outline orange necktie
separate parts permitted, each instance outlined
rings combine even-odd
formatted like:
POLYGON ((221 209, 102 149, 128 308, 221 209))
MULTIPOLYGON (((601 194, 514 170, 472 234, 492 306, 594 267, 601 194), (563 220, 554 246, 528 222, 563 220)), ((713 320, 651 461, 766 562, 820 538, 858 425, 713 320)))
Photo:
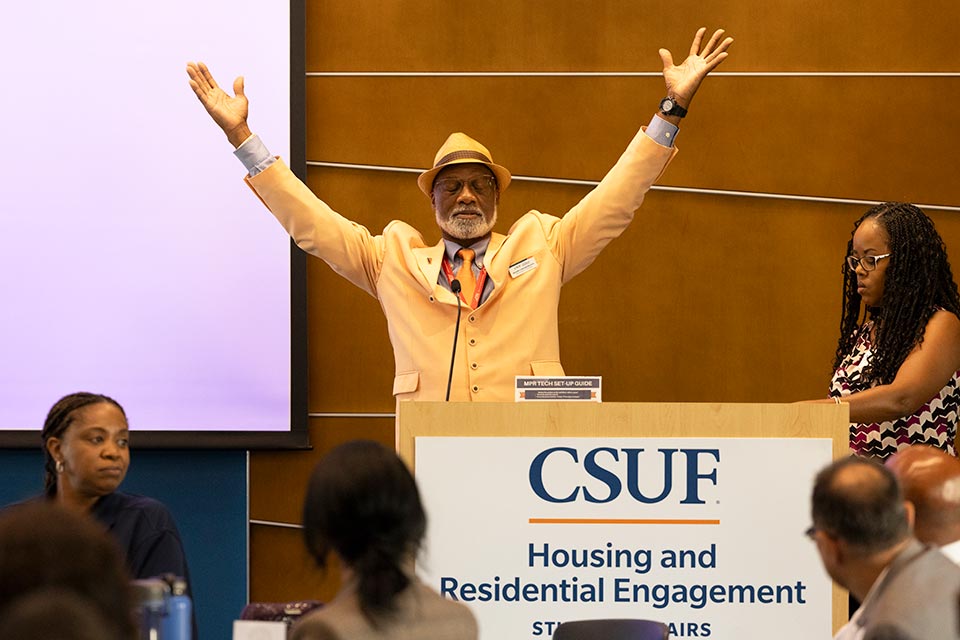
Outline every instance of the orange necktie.
POLYGON ((457 273, 457 278, 460 282, 463 297, 469 306, 473 307, 473 301, 476 285, 476 281, 472 266, 475 255, 475 251, 471 249, 460 249, 457 254, 462 258, 462 264, 457 273))

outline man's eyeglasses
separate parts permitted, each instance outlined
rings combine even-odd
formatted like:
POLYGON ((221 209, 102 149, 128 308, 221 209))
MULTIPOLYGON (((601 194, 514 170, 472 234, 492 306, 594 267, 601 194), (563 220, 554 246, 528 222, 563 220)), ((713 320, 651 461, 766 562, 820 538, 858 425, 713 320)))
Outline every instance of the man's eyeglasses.
POLYGON ((452 195, 459 194, 463 188, 465 184, 468 184, 472 192, 479 196, 485 196, 495 192, 497 182, 493 176, 481 176, 465 181, 460 179, 452 178, 439 179, 434 184, 434 189, 439 189, 441 193, 452 195))
POLYGON ((858 266, 862 267, 865 271, 872 271, 876 269, 878 262, 882 259, 890 257, 892 253, 885 254, 874 256, 870 255, 859 258, 849 254, 846 258, 847 264, 851 271, 856 271, 858 266))

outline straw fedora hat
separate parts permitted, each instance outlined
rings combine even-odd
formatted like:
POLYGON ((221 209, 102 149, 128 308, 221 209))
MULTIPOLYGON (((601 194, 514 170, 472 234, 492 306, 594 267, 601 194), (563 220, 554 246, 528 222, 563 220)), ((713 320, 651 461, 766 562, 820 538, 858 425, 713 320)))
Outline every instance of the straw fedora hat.
POLYGON ((491 155, 485 146, 463 133, 457 132, 450 135, 438 151, 432 168, 420 174, 418 181, 419 188, 430 198, 434 180, 437 174, 446 167, 455 164, 476 163, 485 165, 493 172, 497 180, 499 192, 505 191, 511 180, 511 174, 507 169, 494 163, 491 155))

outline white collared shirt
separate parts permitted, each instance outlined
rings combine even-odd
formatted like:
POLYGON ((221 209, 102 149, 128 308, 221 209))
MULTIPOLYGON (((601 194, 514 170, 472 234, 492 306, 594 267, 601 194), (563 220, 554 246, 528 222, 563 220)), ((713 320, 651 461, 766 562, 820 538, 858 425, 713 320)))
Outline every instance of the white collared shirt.
POLYGON ((940 547, 940 551, 953 562, 958 565, 960 565, 960 540, 958 540, 940 547))

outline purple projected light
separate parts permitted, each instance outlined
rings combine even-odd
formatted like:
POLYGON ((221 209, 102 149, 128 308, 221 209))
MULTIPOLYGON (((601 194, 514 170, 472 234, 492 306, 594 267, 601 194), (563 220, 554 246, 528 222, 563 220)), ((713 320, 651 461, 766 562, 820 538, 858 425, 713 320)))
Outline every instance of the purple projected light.
POLYGON ((251 124, 276 154, 289 154, 289 10, 286 2, 205 2, 129 3, 116 0, 100 3, 16 3, 5 9, 6 35, 0 42, 5 68, 5 90, 0 105, 7 150, 0 162, 4 195, 0 253, 0 430, 39 429, 50 406, 62 395, 81 390, 110 394, 125 406, 134 430, 286 431, 290 422, 290 252, 287 235, 242 182, 244 171, 218 127, 209 118, 188 86, 185 63, 200 56, 228 87, 236 74, 244 74, 252 105, 251 124))

